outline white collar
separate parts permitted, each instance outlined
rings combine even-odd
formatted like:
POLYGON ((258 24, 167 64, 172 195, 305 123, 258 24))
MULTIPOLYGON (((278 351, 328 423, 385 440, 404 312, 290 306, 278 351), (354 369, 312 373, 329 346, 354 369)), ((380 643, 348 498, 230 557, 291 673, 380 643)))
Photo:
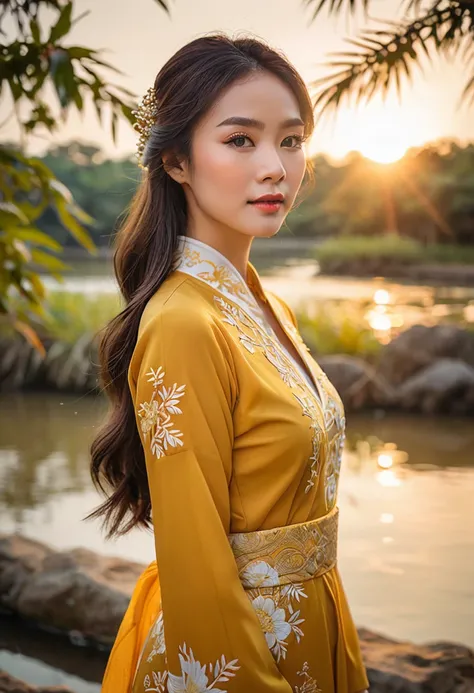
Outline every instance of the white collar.
MULTIPOLYGON (((197 278, 215 289, 232 301, 236 303, 247 312, 263 327, 268 331, 268 327, 264 318, 263 313, 245 279, 229 259, 213 247, 199 240, 183 235, 179 235, 178 259, 175 269, 197 278)), ((258 275, 253 265, 249 262, 247 267, 248 279, 257 293, 265 297, 258 275)))
POLYGON ((321 388, 315 384, 319 381, 309 360, 307 351, 296 329, 283 313, 280 305, 270 296, 266 296, 255 267, 249 261, 247 267, 247 283, 242 275, 227 257, 211 246, 194 238, 183 235, 178 235, 179 242, 174 269, 194 277, 210 286, 230 300, 240 306, 266 333, 270 337, 277 342, 294 365, 305 378, 322 402, 321 388), (278 318, 280 325, 292 342, 312 375, 312 380, 280 342, 265 318, 264 314, 251 289, 250 284, 257 295, 269 302, 278 318))

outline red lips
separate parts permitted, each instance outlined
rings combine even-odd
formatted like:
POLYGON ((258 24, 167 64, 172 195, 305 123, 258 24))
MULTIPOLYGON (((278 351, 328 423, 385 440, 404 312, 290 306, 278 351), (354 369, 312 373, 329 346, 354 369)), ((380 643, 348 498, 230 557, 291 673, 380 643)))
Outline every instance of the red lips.
POLYGON ((281 192, 276 194, 269 194, 263 195, 256 199, 251 201, 251 203, 275 202, 283 202, 284 200, 284 196, 281 192))

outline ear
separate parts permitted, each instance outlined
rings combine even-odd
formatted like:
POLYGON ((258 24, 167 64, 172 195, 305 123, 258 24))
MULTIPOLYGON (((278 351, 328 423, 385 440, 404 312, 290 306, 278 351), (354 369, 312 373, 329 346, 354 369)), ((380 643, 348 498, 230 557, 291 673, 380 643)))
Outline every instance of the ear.
POLYGON ((166 172, 172 179, 181 184, 185 183, 187 180, 187 168, 186 164, 183 159, 180 161, 173 152, 168 152, 163 155, 162 159, 163 161, 163 166, 166 172))

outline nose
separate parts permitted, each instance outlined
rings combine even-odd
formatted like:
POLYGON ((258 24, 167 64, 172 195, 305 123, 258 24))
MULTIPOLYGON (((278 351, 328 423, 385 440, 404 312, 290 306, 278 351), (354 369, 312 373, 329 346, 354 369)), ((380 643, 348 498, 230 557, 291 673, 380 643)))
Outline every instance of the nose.
POLYGON ((261 181, 270 180, 277 182, 285 179, 286 175, 286 170, 284 166, 279 152, 275 148, 274 146, 270 146, 261 151, 260 168, 260 174, 259 178, 261 181))

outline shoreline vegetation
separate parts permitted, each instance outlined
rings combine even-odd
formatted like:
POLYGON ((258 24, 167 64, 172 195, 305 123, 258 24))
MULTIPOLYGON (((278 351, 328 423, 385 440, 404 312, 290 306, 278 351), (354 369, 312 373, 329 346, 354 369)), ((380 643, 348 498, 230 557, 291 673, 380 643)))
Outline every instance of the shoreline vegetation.
POLYGON ((466 286, 474 286, 474 246, 464 246, 438 243, 424 244, 418 241, 393 234, 388 234, 381 236, 341 236, 327 240, 314 248, 314 256, 318 262, 321 274, 328 275, 362 277, 383 277, 389 279, 403 278, 418 282, 442 283, 466 286))
MULTIPOLYGON (((297 313, 300 330, 313 355, 339 392, 348 412, 376 408, 429 414, 438 413, 466 415, 474 413, 474 329, 445 322, 435 325, 416 324, 393 335, 391 341, 382 344, 364 318, 346 304, 329 310, 321 305, 314 314, 297 313)), ((91 296, 66 292, 51 292, 48 298, 46 322, 35 327, 45 348, 44 356, 21 336, 4 327, 0 332, 0 392, 37 390, 92 394, 99 394, 97 339, 104 325, 120 310, 121 300, 118 294, 91 296)))

